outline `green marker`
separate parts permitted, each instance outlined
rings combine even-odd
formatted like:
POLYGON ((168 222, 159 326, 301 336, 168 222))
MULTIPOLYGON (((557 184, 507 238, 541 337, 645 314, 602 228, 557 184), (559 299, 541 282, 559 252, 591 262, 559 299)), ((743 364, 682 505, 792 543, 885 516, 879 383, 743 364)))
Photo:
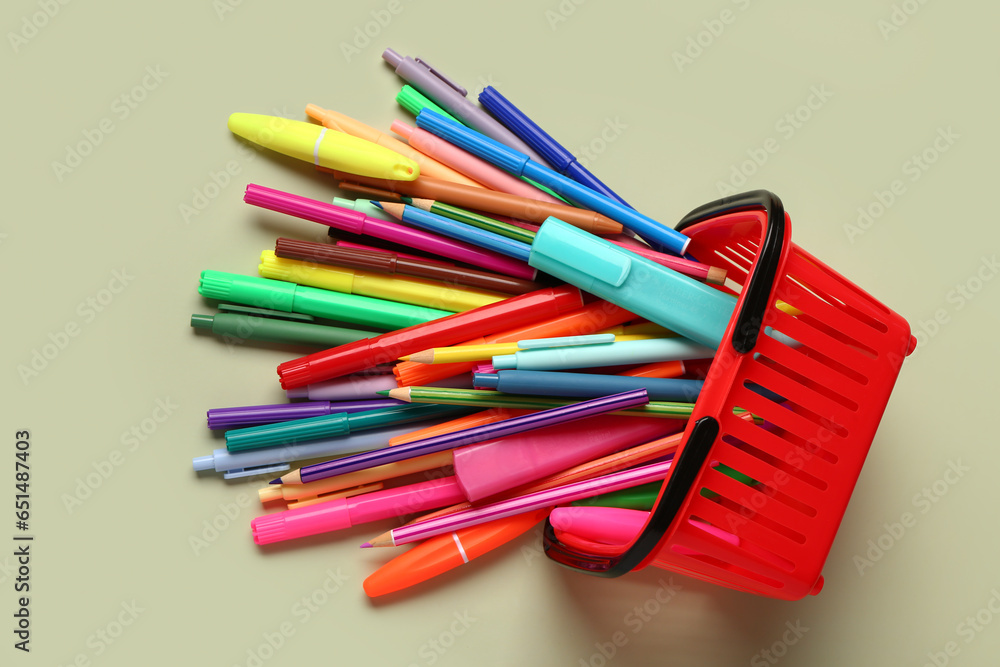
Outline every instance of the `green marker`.
POLYGON ((451 315, 452 312, 315 288, 277 280, 216 271, 206 270, 201 273, 199 293, 206 298, 235 302, 261 308, 285 312, 301 313, 338 321, 391 330, 403 328, 451 315))
POLYGON ((455 122, 460 122, 439 106, 421 93, 409 85, 404 85, 396 97, 397 103, 410 113, 415 116, 424 108, 428 108, 441 115, 455 122))
POLYGON ((208 330, 229 342, 242 343, 248 339, 317 347, 326 349, 378 335, 377 331, 357 330, 317 324, 312 316, 293 313, 283 313, 271 310, 226 304, 219 304, 220 313, 213 315, 192 314, 191 327, 208 330))
MULTIPOLYGON (((415 89, 405 84, 396 97, 397 103, 414 116, 418 116, 422 109, 427 108, 456 123, 460 123, 460 121, 415 89)), ((549 195, 563 202, 568 203, 568 201, 547 187, 529 179, 521 177, 521 179, 549 195)))
POLYGON ((231 452, 243 451, 273 446, 296 444, 345 436, 351 433, 436 418, 445 418, 469 413, 471 410, 462 407, 435 405, 400 405, 392 407, 353 413, 338 413, 246 428, 229 430, 225 435, 227 449, 231 452))
POLYGON ((648 511, 652 509, 660 490, 662 482, 654 482, 633 487, 627 488, 619 491, 600 495, 575 501, 571 504, 579 506, 596 506, 648 511))

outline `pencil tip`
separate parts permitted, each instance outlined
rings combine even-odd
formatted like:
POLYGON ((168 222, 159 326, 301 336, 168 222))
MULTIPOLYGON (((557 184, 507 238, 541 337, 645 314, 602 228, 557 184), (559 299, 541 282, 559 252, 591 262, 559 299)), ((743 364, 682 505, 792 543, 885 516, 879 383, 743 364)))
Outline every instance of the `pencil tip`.
POLYGON ((281 478, 276 478, 268 483, 272 485, 281 484, 282 482, 281 478))
POLYGON ((371 204, 372 204, 378 208, 384 210, 381 202, 373 200, 369 200, 371 204))
POLYGON ((360 545, 360 548, 372 548, 372 544, 369 542, 365 542, 364 544, 360 545))
POLYGON ((388 397, 390 393, 390 390, 382 390, 375 392, 378 396, 388 397))

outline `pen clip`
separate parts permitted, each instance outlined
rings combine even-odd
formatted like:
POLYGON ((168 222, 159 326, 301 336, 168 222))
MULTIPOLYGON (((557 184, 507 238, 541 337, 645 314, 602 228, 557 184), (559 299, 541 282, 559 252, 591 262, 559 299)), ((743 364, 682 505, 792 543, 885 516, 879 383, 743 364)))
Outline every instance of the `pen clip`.
POLYGON ((261 475, 268 475, 288 471, 291 466, 287 463, 258 466, 252 466, 245 468, 234 469, 227 471, 223 474, 223 479, 233 479, 261 475))
POLYGON ((219 304, 218 308, 221 312, 230 314, 263 317, 273 319, 279 319, 296 322, 311 323, 315 322, 315 318, 310 315, 297 313, 283 312, 267 309, 251 307, 233 304, 219 304))
POLYGON ((415 62, 426 68, 430 73, 438 78, 456 91, 465 98, 467 95, 467 90, 456 82, 448 78, 441 72, 435 68, 426 61, 420 58, 415 58, 415 62))
POLYGON ((529 339, 517 341, 518 348, 523 349, 545 349, 561 347, 592 345, 607 344, 615 342, 616 338, 614 334, 592 334, 588 335, 584 335, 564 337, 557 337, 542 339, 529 339))

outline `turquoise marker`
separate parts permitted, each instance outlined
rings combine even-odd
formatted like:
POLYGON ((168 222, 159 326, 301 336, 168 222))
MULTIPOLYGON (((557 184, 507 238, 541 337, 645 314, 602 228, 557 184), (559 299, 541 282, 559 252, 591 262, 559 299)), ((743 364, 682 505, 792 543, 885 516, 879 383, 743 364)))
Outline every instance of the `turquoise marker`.
POLYGON ((287 445, 344 436, 354 432, 437 418, 454 416, 470 412, 470 408, 464 406, 425 404, 411 404, 353 413, 338 413, 246 428, 229 430, 225 433, 226 445, 229 453, 280 445, 287 445))
POLYGON ((642 257, 550 216, 536 234, 529 257, 530 265, 699 343, 715 349, 719 346, 735 307, 736 298, 642 257))
POLYGON ((713 358, 715 350, 679 337, 625 341, 603 344, 553 348, 523 349, 513 354, 493 356, 492 365, 495 370, 523 370, 546 371, 626 365, 633 365, 664 361, 713 358))

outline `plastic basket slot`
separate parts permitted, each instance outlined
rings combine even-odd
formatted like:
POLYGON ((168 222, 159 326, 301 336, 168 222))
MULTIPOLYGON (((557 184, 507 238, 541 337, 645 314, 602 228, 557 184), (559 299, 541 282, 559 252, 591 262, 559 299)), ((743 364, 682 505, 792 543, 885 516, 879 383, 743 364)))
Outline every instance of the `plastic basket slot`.
POLYGON ((838 294, 843 290, 849 292, 852 297, 854 311, 859 319, 866 321, 874 328, 884 333, 888 331, 889 327, 883 320, 892 319, 896 317, 889 308, 840 274, 830 268, 797 245, 793 244, 789 254, 789 265, 794 266, 802 263, 811 267, 817 274, 822 275, 829 281, 835 281, 838 294), (874 312, 865 312, 862 308, 874 312))
POLYGON ((739 406, 748 410, 765 421, 765 425, 758 427, 763 430, 769 423, 798 435, 807 442, 823 443, 823 448, 835 453, 846 441, 846 433, 841 425, 830 422, 841 432, 845 432, 844 437, 826 426, 824 417, 813 414, 812 419, 788 407, 792 403, 777 404, 760 395, 741 388, 742 390, 737 397, 734 390, 734 400, 739 401, 739 406))
MULTIPOLYGON (((739 505, 754 510, 761 521, 766 520, 784 527, 789 538, 797 541, 791 534, 802 534, 795 529, 801 527, 808 518, 797 510, 776 500, 759 486, 748 486, 714 469, 705 472, 702 481, 703 487, 739 505)), ((701 492, 701 497, 709 501, 718 501, 717 497, 701 492)), ((772 478, 774 474, 768 474, 766 478, 772 478)), ((729 531, 738 534, 738 531, 729 531)))
MULTIPOLYGON (((729 548, 729 557, 719 557, 736 565, 746 567, 764 565, 778 568, 787 572, 793 572, 796 565, 791 561, 775 553, 771 550, 744 537, 740 537, 728 532, 699 516, 691 516, 688 520, 689 525, 706 534, 705 540, 713 539, 726 545, 733 545, 736 549, 729 548), (739 558, 742 556, 749 556, 749 558, 739 558), (741 563, 738 559, 745 561, 741 563)), ((706 549, 700 550, 707 555, 713 553, 706 549)), ((697 545, 692 545, 697 549, 697 545)))
MULTIPOLYGON (((789 281, 800 288, 838 311, 841 315, 848 315, 852 320, 848 322, 842 322, 846 326, 862 325, 863 332, 857 335, 862 336, 870 333, 885 334, 889 329, 888 324, 865 312, 857 306, 863 306, 870 302, 855 304, 837 297, 837 292, 843 294, 843 283, 835 280, 825 273, 805 273, 796 270, 794 263, 790 262, 786 267, 789 281), (838 288, 836 293, 826 288, 838 288)), ((856 296, 852 293, 846 293, 844 297, 856 296)))
MULTIPOLYGON (((769 348, 767 353, 755 353, 754 362, 759 365, 782 375, 790 381, 807 388, 838 404, 844 408, 853 412, 858 412, 859 404, 841 392, 836 390, 840 388, 819 383, 807 376, 790 368, 785 364, 774 358, 779 355, 773 354, 773 348, 769 348)), ((845 383, 836 383, 830 382, 831 385, 842 385, 845 383)), ((807 373, 809 369, 799 369, 807 373)))
MULTIPOLYGON (((825 491, 782 469, 777 468, 728 442, 721 442, 716 445, 720 456, 724 458, 727 466, 737 467, 755 480, 757 489, 769 497, 785 504, 808 517, 815 517, 826 499, 825 491)), ((793 464, 781 459, 787 465, 793 464)))
POLYGON ((824 414, 837 414, 845 409, 817 393, 802 385, 791 385, 784 376, 760 364, 754 364, 745 373, 750 377, 742 383, 745 388, 764 399, 783 407, 809 420, 818 426, 826 428, 844 439, 849 435, 848 429, 824 414), (774 397, 753 390, 751 386, 759 386, 782 397, 784 401, 776 401, 774 397), (833 408, 821 413, 823 407, 833 408), (788 396, 796 396, 795 400, 788 398, 788 396))
MULTIPOLYGON (((809 293, 789 288, 786 283, 776 291, 777 298, 789 303, 803 312, 795 318, 786 314, 786 318, 775 318, 783 321, 809 326, 812 330, 821 332, 827 338, 838 342, 854 354, 861 354, 869 359, 877 357, 877 352, 883 340, 884 336, 861 324, 844 316, 843 312, 809 293)), ((776 328, 780 328, 769 319, 767 323, 776 328)), ((796 341, 800 339, 789 333, 796 341)))
MULTIPOLYGON (((700 566, 696 568, 692 567, 687 568, 687 572, 681 571, 701 579, 707 579, 728 587, 733 587, 730 582, 733 574, 746 578, 776 589, 783 588, 783 582, 763 575, 757 572, 728 563, 720 559, 697 552, 675 544, 670 547, 671 551, 692 560, 698 561, 700 566), (715 568, 719 573, 714 577, 705 577, 705 566, 715 568)), ((670 569, 677 569, 674 564, 670 562, 670 569)), ((751 588, 742 588, 741 590, 753 592, 751 588)))
MULTIPOLYGON (((762 427, 746 423, 746 427, 754 429, 752 433, 740 432, 735 428, 722 435, 722 441, 737 450, 755 458, 776 470, 780 470, 796 480, 809 485, 820 492, 825 491, 830 487, 826 480, 802 468, 802 464, 810 463, 815 466, 812 460, 815 456, 762 427), (769 446, 782 454, 781 458, 747 442, 748 438, 764 446, 769 446), (801 459, 801 464, 796 464, 801 459)), ((759 481, 766 481, 770 476, 748 471, 747 474, 759 481)), ((739 469, 740 464, 734 460, 734 465, 727 460, 726 465, 739 469)), ((740 424, 734 424, 737 428, 740 424)))
MULTIPOLYGON (((724 465, 754 480, 751 484, 745 480, 734 477, 722 471, 737 482, 749 487, 778 502, 782 503, 808 517, 813 519, 817 514, 817 510, 813 507, 778 489, 778 481, 777 476, 768 482, 758 480, 742 470, 737 470, 729 464, 713 461, 711 466, 724 465)), ((743 452, 733 449, 731 456, 746 456, 743 452)), ((782 477, 783 486, 787 487, 792 477, 782 477)))
MULTIPOLYGON (((764 332, 766 339, 778 343, 786 348, 794 350, 802 356, 815 361, 851 380, 857 384, 863 386, 868 384, 868 376, 855 370, 861 363, 861 359, 855 358, 856 363, 854 367, 849 366, 829 354, 829 349, 821 350, 817 348, 816 343, 821 344, 832 339, 809 334, 817 331, 813 328, 805 329, 806 325, 791 318, 787 321, 783 321, 782 328, 772 327, 764 332), (794 347, 788 346, 774 338, 775 332, 788 336, 799 344, 794 347)), ((758 338, 758 349, 762 347, 761 342, 765 338, 758 338)), ((840 348, 845 351, 849 349, 837 343, 840 348)), ((827 344, 824 348, 831 347, 827 344)))
POLYGON ((740 536, 745 534, 760 542, 771 543, 775 540, 786 540, 800 546, 807 541, 804 535, 762 514, 754 508, 740 503, 721 493, 716 489, 712 489, 717 495, 711 498, 699 497, 697 506, 692 506, 692 511, 716 525, 725 527, 727 531, 740 536))
MULTIPOLYGON (((872 347, 848 335, 839 329, 824 322, 812 316, 807 312, 803 312, 799 315, 790 316, 795 319, 825 334, 831 338, 840 342, 871 359, 877 358, 877 351, 872 347)), ((842 322, 837 325, 842 325, 842 322)))

